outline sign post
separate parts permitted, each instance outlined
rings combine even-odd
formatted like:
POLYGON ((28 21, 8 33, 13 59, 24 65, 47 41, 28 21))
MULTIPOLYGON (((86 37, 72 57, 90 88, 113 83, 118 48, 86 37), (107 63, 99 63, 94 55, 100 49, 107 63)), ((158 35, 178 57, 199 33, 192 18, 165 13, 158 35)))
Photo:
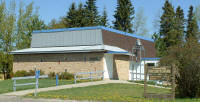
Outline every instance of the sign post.
POLYGON ((37 96, 38 82, 39 84, 38 80, 40 76, 40 70, 36 70, 35 74, 36 80, 36 86, 34 96, 37 96))
POLYGON ((56 85, 57 87, 59 83, 58 80, 58 74, 56 74, 56 85))

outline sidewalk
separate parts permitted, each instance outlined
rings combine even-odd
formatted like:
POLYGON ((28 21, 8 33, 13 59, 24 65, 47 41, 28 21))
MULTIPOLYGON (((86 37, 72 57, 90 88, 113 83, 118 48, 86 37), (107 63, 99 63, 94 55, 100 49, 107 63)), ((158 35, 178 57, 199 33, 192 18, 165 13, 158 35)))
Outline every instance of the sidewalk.
POLYGON ((93 101, 81 100, 83 101, 79 100, 69 100, 55 99, 51 99, 37 98, 28 98, 17 96, 10 96, 0 95, 0 102, 99 102, 97 101, 93 101))

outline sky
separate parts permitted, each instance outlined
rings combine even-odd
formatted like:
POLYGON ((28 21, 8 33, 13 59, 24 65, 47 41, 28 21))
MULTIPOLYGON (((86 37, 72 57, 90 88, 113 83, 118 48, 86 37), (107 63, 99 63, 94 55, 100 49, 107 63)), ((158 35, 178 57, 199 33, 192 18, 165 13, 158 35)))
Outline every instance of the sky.
MULTIPOLYGON (((86 0, 21 0, 26 4, 24 5, 30 4, 28 3, 34 2, 34 7, 39 7, 39 14, 41 19, 45 21, 46 25, 47 24, 53 19, 58 19, 62 16, 65 16, 68 10, 68 9, 72 3, 73 2, 74 2, 78 5, 81 1, 84 4, 86 0)), ((146 27, 148 30, 150 35, 151 34, 155 31, 155 30, 153 26, 153 22, 162 11, 162 7, 164 4, 165 0, 131 0, 132 3, 135 9, 135 12, 142 8, 144 12, 144 16, 146 17, 146 27)), ((117 0, 97 0, 97 5, 99 13, 102 14, 104 6, 106 8, 108 16, 109 22, 112 26, 112 21, 114 20, 113 16, 116 8, 117 2, 117 0)), ((190 5, 192 5, 195 7, 199 6, 200 4, 200 0, 169 0, 173 5, 175 9, 179 4, 183 9, 185 14, 185 18, 187 15, 187 13, 190 5)), ((17 9, 20 1, 20 0, 14 0, 15 1, 16 1, 17 7, 16 5, 17 9)), ((7 4, 12 0, 6 0, 7 4)))

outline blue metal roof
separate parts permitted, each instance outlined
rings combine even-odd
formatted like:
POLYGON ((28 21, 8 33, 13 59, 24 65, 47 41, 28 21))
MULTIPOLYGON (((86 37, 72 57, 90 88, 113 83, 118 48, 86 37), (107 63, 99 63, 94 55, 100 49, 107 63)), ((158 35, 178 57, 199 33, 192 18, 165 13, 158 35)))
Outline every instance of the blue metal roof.
POLYGON ((32 32, 35 33, 42 33, 57 32, 69 31, 84 30, 89 30, 96 29, 100 29, 116 33, 121 34, 123 35, 132 37, 145 40, 149 41, 154 42, 153 39, 147 38, 133 34, 125 32, 110 28, 102 26, 95 26, 93 27, 85 27, 73 28, 69 28, 57 29, 43 30, 37 30, 32 32))
POLYGON ((160 58, 142 58, 142 60, 160 60, 160 58))

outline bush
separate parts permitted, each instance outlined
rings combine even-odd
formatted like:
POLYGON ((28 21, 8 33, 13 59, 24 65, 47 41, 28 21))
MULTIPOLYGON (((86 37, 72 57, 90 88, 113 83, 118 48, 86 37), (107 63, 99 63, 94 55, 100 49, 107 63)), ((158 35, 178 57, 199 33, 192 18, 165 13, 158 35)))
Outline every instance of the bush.
MULTIPOLYGON (((154 81, 147 81, 147 84, 152 85, 156 85, 156 82, 154 81)), ((135 83, 139 83, 144 84, 144 81, 142 80, 140 81, 139 79, 138 81, 134 81, 135 83)))
POLYGON ((34 76, 35 74, 35 70, 29 70, 28 75, 29 76, 34 76))
POLYGON ((45 72, 42 70, 40 70, 40 75, 45 75, 45 72))
POLYGON ((178 45, 171 48, 168 50, 169 55, 162 58, 161 60, 161 64, 167 64, 169 65, 176 64, 176 72, 177 70, 176 77, 176 92, 179 97, 189 97, 191 98, 196 97, 200 97, 200 52, 199 54, 200 48, 200 44, 196 41, 195 43, 195 40, 190 40, 180 45, 178 45))
MULTIPOLYGON (((31 70, 27 71, 23 70, 21 70, 17 71, 15 74, 14 72, 14 77, 18 77, 31 76, 35 76, 35 70, 31 70)), ((44 75, 44 71, 40 70, 40 75, 44 75)))
POLYGON ((54 72, 50 72, 48 75, 49 78, 51 79, 55 79, 56 77, 56 73, 54 72))
POLYGON ((59 74, 59 79, 71 80, 74 79, 74 74, 66 72, 63 72, 59 74))
POLYGON ((29 76, 29 72, 28 72, 24 70, 21 70, 17 71, 14 75, 14 77, 20 77, 29 76))

